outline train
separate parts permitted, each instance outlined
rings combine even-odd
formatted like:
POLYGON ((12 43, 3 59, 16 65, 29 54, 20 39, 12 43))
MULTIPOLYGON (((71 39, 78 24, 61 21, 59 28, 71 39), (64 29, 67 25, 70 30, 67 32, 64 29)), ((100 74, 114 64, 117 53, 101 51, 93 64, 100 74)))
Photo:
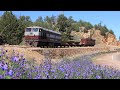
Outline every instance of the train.
POLYGON ((24 38, 25 40, 25 44, 28 45, 36 47, 55 47, 53 48, 58 47, 66 47, 81 46, 94 46, 95 44, 95 40, 90 38, 83 38, 78 42, 77 42, 73 40, 67 41, 68 42, 63 42, 61 37, 62 37, 61 33, 56 31, 47 29, 42 27, 36 26, 31 26, 33 27, 29 27, 25 28, 24 38))

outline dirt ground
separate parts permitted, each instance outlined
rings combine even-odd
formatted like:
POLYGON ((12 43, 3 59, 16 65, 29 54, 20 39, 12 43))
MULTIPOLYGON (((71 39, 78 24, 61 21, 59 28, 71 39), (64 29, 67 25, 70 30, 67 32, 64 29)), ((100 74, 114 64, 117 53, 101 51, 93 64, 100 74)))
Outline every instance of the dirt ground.
POLYGON ((18 46, 0 46, 0 48, 2 48, 9 51, 7 53, 9 57, 12 53, 14 49, 15 53, 16 52, 17 55, 18 51, 20 56, 21 54, 25 56, 23 57, 26 58, 28 60, 33 60, 34 59, 38 64, 42 62, 44 58, 44 56, 35 51, 33 51, 30 49, 28 49, 24 47, 25 48, 18 46))
MULTIPOLYGON (((19 52, 19 54, 23 54, 26 59, 29 60, 33 60, 33 59, 39 64, 44 61, 44 59, 45 57, 41 54, 40 53, 35 51, 35 49, 44 49, 42 48, 38 48, 40 47, 36 48, 23 46, 15 45, 6 45, 2 46, 1 44, 0 48, 5 48, 3 49, 8 50, 8 55, 11 55, 13 50, 17 53, 19 52)), ((114 60, 112 60, 112 58, 110 54, 109 55, 105 55, 96 57, 96 60, 94 60, 95 65, 96 64, 105 65, 112 66, 116 68, 119 68, 120 70, 120 60, 117 59, 119 59, 118 55, 116 56, 115 57, 116 53, 115 55, 113 53, 114 57, 114 60), (116 57, 116 60, 115 58, 116 57)), ((93 51, 89 52, 88 52, 80 54, 80 56, 86 54, 93 53, 93 51)), ((58 60, 54 59, 51 61, 55 62, 59 62, 61 59, 58 60)), ((71 48, 75 48, 76 49, 80 47, 71 47, 71 48)), ((79 55, 73 55, 75 56, 71 58, 73 58, 79 55)), ((88 47, 81 47, 84 48, 90 48, 88 47)), ((69 49, 69 48, 65 48, 67 49, 69 49)), ((60 48, 63 49, 64 49, 64 48, 60 48)), ((55 49, 57 49, 56 47, 55 49)))
POLYGON ((97 56, 93 58, 93 63, 99 65, 104 66, 108 66, 113 68, 118 69, 120 70, 120 52, 115 52, 117 53, 106 54, 97 56))

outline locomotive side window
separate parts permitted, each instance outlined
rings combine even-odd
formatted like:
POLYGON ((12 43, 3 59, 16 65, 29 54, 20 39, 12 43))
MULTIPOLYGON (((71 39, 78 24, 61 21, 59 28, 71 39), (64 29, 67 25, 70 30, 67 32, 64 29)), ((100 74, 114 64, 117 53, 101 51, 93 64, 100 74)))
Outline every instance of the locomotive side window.
POLYGON ((31 28, 26 28, 26 32, 31 32, 31 28))
POLYGON ((57 39, 61 39, 60 35, 57 35, 56 37, 57 39))
POLYGON ((55 38, 55 35, 51 34, 50 33, 50 38, 55 38))

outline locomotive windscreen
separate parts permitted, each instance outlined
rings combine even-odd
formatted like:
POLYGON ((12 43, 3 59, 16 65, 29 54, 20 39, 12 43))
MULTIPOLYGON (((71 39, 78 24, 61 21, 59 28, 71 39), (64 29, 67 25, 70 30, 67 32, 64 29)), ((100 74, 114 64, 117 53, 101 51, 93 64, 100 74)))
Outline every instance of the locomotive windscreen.
POLYGON ((38 28, 33 28, 33 32, 38 32, 38 28))
POLYGON ((26 32, 38 32, 38 28, 26 28, 26 32))
POLYGON ((31 28, 26 28, 26 32, 31 32, 31 28))

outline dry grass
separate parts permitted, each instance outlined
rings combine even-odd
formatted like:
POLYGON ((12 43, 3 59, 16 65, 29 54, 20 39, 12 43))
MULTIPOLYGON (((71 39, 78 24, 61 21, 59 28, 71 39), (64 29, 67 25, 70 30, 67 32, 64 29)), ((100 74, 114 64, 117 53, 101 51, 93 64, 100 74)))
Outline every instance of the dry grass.
POLYGON ((60 62, 63 57, 65 58, 72 59, 77 58, 75 57, 80 57, 80 56, 96 52, 106 51, 110 48, 104 47, 105 48, 101 47, 103 48, 99 47, 78 47, 62 48, 48 48, 44 49, 46 48, 41 48, 37 47, 37 48, 22 46, 16 45, 8 45, 4 46, 0 46, 1 47, 2 47, 6 50, 8 50, 8 54, 11 55, 13 50, 15 50, 15 52, 19 52, 19 54, 23 54, 26 59, 28 60, 32 60, 34 59, 38 64, 42 62, 43 61, 45 57, 44 57, 44 52, 50 52, 46 55, 45 56, 46 56, 52 59, 52 61, 56 63, 56 62, 60 62))
POLYGON ((44 57, 44 56, 35 51, 30 50, 26 48, 24 48, 17 46, 6 46, 2 47, 4 46, 0 46, 6 50, 8 50, 7 54, 8 52, 8 56, 12 55, 13 49, 16 53, 17 55, 18 51, 20 55, 23 54, 26 59, 29 60, 33 60, 34 59, 37 63, 41 63, 43 61, 44 57))

